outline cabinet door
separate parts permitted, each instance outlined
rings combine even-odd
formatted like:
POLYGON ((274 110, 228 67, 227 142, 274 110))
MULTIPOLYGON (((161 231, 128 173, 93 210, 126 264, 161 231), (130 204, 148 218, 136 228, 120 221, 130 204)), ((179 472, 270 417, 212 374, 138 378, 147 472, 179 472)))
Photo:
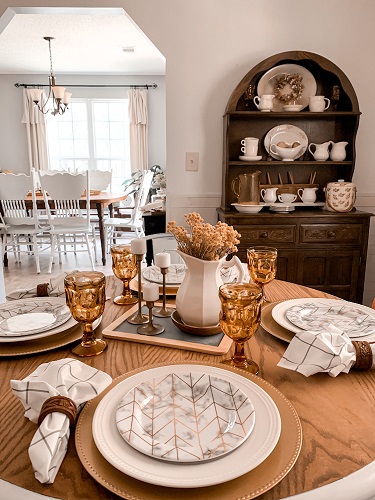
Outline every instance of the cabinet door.
POLYGON ((360 250, 354 249, 345 250, 343 249, 332 250, 329 251, 325 250, 318 250, 298 251, 297 276, 297 283, 329 293, 350 301, 357 301, 357 289, 360 266, 360 250))
POLYGON ((280 249, 279 247, 278 252, 277 265, 277 269, 276 278, 280 280, 292 282, 297 283, 297 253, 295 249, 280 249))

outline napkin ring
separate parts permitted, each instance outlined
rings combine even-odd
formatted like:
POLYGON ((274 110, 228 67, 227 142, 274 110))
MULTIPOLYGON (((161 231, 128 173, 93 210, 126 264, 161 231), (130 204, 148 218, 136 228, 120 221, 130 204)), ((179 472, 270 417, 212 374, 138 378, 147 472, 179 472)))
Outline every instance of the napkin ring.
POLYGON ((38 419, 38 426, 40 426, 45 417, 49 414, 54 412, 58 412, 62 413, 68 417, 70 421, 70 426, 74 425, 77 415, 77 407, 73 400, 65 396, 54 396, 49 398, 43 403, 38 419))
POLYGON ((356 360, 354 366, 353 364, 353 369, 360 370, 370 370, 372 366, 373 362, 373 357, 371 347, 368 341, 352 341, 355 348, 356 354, 356 360))
POLYGON ((48 291, 48 289, 49 283, 41 283, 43 284, 38 284, 36 290, 37 297, 45 297, 49 296, 48 291))

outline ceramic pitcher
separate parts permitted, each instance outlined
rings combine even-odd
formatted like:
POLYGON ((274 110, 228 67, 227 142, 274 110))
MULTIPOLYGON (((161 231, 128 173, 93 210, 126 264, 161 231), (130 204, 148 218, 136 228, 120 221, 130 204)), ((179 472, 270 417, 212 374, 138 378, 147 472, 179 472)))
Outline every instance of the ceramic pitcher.
POLYGON ((336 161, 341 161, 345 160, 346 156, 346 149, 345 149, 348 144, 348 142, 343 141, 336 143, 335 144, 332 140, 331 142, 332 148, 331 147, 330 156, 331 160, 336 161))
POLYGON ((252 173, 241 174, 232 181, 232 189, 238 199, 237 203, 259 204, 260 200, 260 178, 261 172, 257 171, 252 173))
POLYGON ((329 157, 329 149, 328 149, 331 143, 331 141, 327 141, 327 142, 321 144, 311 143, 309 144, 308 149, 309 151, 316 161, 326 161, 329 157), (315 149, 315 151, 313 152, 311 148, 313 145, 315 149))
POLYGON ((277 201, 277 187, 273 187, 275 188, 271 188, 261 189, 261 196, 263 200, 267 203, 273 203, 277 201))
POLYGON ((316 187, 312 188, 307 188, 301 189, 303 188, 298 189, 298 194, 301 199, 303 203, 315 203, 316 199, 316 191, 319 189, 316 187))
POLYGON ((185 324, 196 327, 206 327, 218 325, 220 309, 219 288, 223 283, 220 272, 221 268, 226 268, 234 266, 238 269, 238 277, 237 281, 243 281, 245 277, 245 272, 240 260, 235 256, 228 262, 225 256, 218 260, 211 261, 199 259, 190 255, 177 251, 186 264, 186 270, 184 278, 178 290, 176 297, 176 310, 185 324))

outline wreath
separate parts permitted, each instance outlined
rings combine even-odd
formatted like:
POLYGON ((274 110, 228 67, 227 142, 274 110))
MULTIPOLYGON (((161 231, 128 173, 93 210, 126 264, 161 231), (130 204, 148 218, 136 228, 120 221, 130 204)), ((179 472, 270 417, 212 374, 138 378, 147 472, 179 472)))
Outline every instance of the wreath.
POLYGON ((297 74, 288 74, 284 76, 280 77, 276 79, 274 87, 274 91, 275 97, 284 102, 288 102, 290 101, 299 99, 302 95, 304 87, 302 83, 303 78, 300 74, 296 73, 297 74), (283 94, 282 91, 288 84, 291 89, 291 92, 287 94, 283 94))

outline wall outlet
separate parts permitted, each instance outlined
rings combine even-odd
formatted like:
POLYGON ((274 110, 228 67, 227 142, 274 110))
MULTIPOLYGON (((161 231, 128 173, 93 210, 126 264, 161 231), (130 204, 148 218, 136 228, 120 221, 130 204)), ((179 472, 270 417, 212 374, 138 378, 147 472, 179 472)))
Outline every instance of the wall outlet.
POLYGON ((185 166, 185 170, 188 171, 198 171, 199 161, 199 153, 197 152, 186 152, 185 166))

